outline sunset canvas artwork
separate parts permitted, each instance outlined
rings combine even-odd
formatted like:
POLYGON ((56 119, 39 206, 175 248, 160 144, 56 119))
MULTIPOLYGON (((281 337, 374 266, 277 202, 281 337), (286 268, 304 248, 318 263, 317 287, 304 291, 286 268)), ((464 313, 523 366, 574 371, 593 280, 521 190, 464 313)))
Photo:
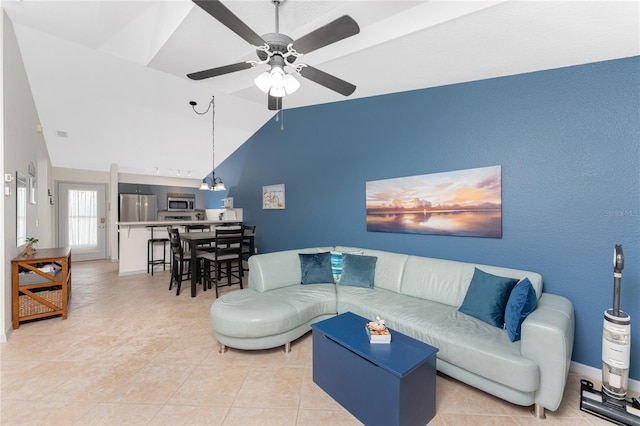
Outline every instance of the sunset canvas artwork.
POLYGON ((367 231, 376 232, 389 232, 495 238, 502 238, 501 166, 486 167, 373 181, 366 182, 366 217, 367 231))

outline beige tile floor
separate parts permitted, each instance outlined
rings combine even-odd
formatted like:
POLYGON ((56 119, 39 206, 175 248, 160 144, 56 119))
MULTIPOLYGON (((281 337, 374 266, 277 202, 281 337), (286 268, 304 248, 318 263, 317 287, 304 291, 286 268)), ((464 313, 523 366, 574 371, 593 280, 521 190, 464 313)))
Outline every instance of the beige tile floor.
MULTIPOLYGON (((188 288, 178 296, 168 290, 168 272, 118 277, 116 263, 94 261, 73 263, 73 295, 68 319, 52 318, 23 324, 11 334, 8 342, 0 345, 0 425, 356 425, 360 423, 312 382, 311 333, 293 343, 291 352, 286 354, 280 349, 260 351, 242 351, 232 350, 220 355, 208 318, 208 310, 215 297, 214 291, 203 292, 199 287, 197 297, 191 299, 188 288)), ((571 374, 562 405, 544 421, 533 418, 529 408, 512 405, 445 376, 437 375, 437 414, 429 425, 585 425, 608 424, 579 410, 579 377, 571 374)))

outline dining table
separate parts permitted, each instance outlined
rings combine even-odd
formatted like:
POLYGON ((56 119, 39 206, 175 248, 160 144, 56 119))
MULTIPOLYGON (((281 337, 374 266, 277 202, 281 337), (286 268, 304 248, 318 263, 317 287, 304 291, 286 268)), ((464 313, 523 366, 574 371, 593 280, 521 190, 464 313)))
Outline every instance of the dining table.
MULTIPOLYGON (((197 259, 197 255, 198 247, 207 244, 215 244, 216 240, 216 231, 210 231, 208 232, 198 232, 182 233, 180 236, 181 240, 188 243, 192 261, 193 260, 197 259)), ((196 297, 196 290, 198 282, 198 278, 200 275, 198 272, 199 262, 193 261, 190 262, 191 274, 191 296, 196 297)), ((251 233, 243 233, 243 229, 238 229, 238 234, 242 234, 243 240, 248 242, 251 248, 251 253, 253 253, 254 241, 255 234, 251 233)))

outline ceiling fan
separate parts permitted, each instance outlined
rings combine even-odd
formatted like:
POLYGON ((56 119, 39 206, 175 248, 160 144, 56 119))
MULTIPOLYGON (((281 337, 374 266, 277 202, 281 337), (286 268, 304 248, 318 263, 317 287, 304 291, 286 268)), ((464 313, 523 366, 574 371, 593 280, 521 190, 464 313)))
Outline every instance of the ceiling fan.
POLYGON ((356 86, 318 69, 303 63, 294 64, 298 57, 359 33, 360 29, 356 21, 346 14, 294 41, 289 36, 279 33, 279 6, 285 0, 271 0, 275 7, 275 32, 260 36, 243 22, 218 0, 193 0, 193 2, 220 22, 256 48, 258 61, 247 61, 192 73, 186 76, 191 79, 200 80, 252 68, 258 65, 267 64, 272 69, 259 75, 255 80, 256 85, 268 95, 268 109, 273 110, 282 110, 282 97, 293 92, 299 88, 300 84, 291 73, 285 72, 285 65, 293 68, 294 73, 346 96, 350 95, 355 91, 356 86))

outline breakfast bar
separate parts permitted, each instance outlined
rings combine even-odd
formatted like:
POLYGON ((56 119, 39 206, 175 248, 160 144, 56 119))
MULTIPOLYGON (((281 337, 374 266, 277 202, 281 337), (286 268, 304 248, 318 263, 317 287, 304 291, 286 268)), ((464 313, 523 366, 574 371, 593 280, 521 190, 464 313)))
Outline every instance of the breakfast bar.
MULTIPOLYGON (((215 226, 238 224, 240 220, 199 220, 189 221, 185 220, 179 221, 149 221, 127 222, 119 222, 119 276, 146 273, 147 269, 147 245, 151 234, 149 230, 155 228, 154 233, 154 237, 161 235, 166 235, 166 229, 161 229, 169 226, 179 228, 182 234, 184 231, 184 227, 192 225, 209 225, 212 230, 215 226)), ((159 245, 154 248, 154 258, 158 258, 162 259, 163 255, 161 251, 163 246, 159 245)))

